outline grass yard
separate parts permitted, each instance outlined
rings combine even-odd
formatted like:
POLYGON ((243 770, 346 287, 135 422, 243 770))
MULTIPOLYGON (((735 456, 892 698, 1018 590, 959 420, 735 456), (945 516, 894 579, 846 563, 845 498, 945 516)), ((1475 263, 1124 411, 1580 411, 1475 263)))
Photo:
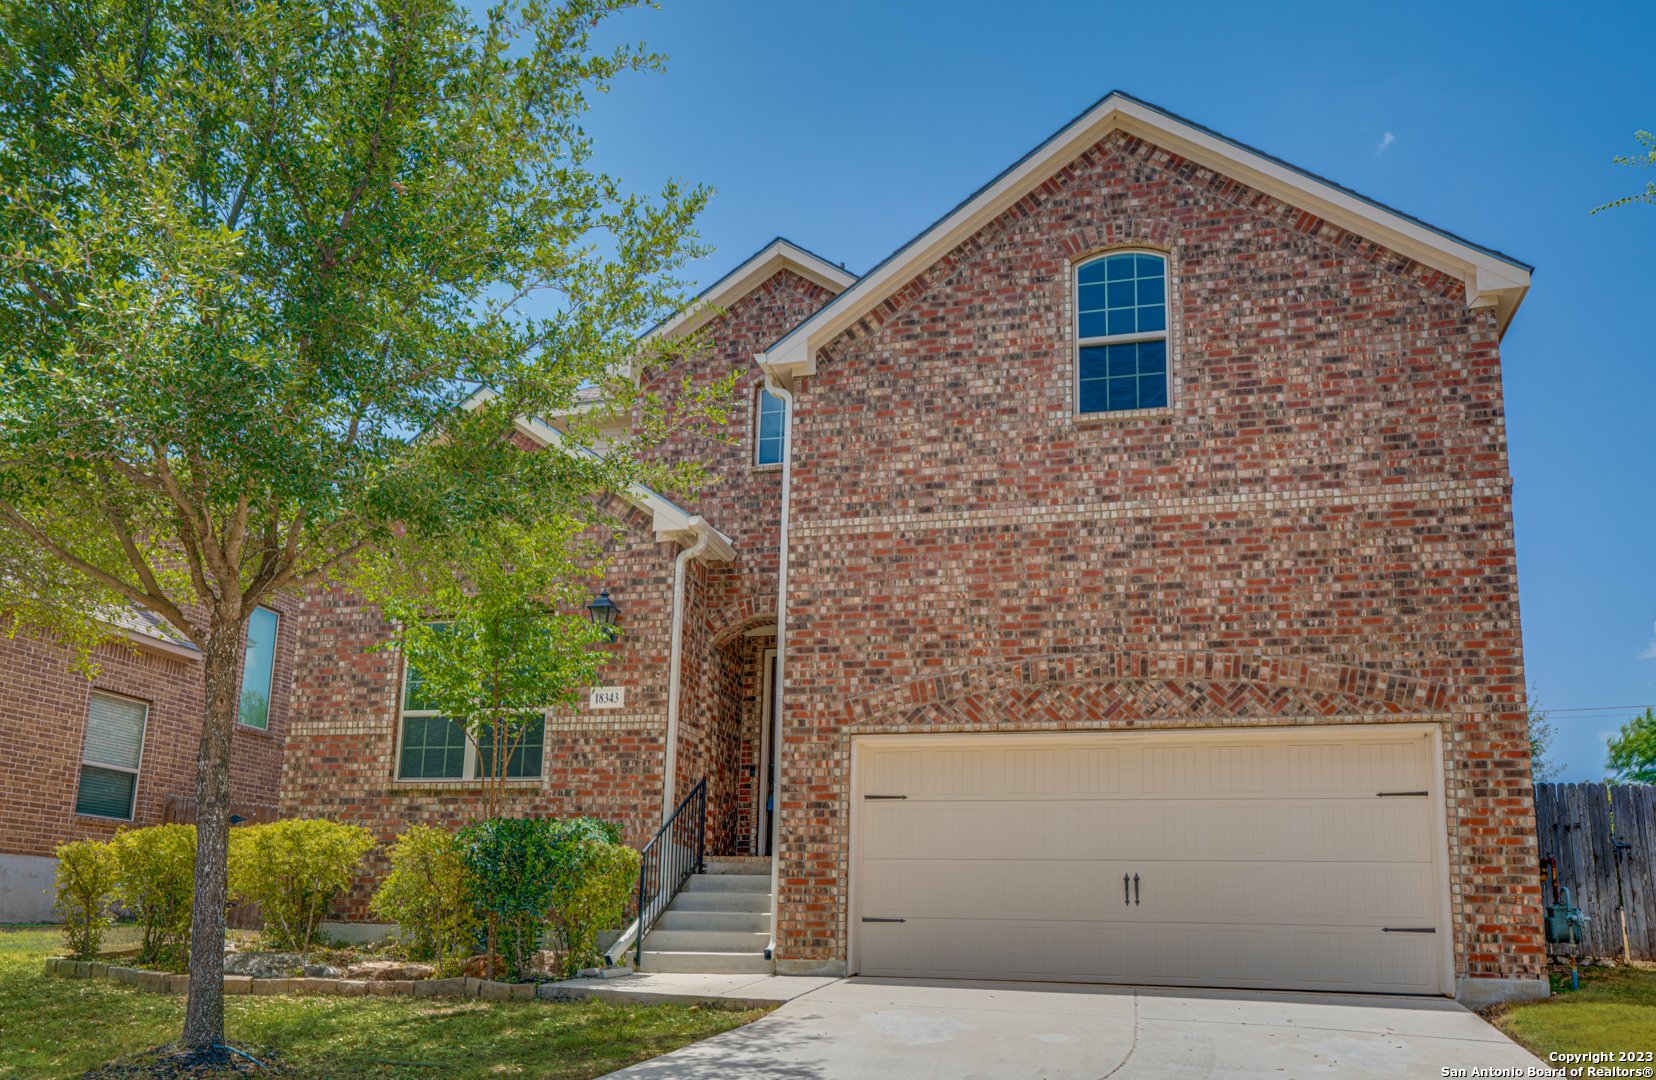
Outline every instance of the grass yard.
MULTIPOLYGON (((585 1080, 655 1056, 758 1019, 760 1011, 735 1012, 680 1006, 617 1006, 598 1003, 494 1002, 436 999, 230 996, 225 998, 227 1038, 239 1045, 275 1048, 280 1054, 280 1076, 303 1080, 366 1078, 370 1080, 499 1080, 502 1076, 538 1080, 585 1080)), ((61 954, 61 938, 54 928, 0 929, 0 1080, 77 1077, 111 1060, 175 1040, 182 1024, 184 996, 152 994, 105 980, 71 980, 41 975, 44 958, 61 954)))
POLYGON ((1637 968, 1592 968, 1581 969, 1581 989, 1571 993, 1569 974, 1554 972, 1551 979, 1554 996, 1546 1001, 1494 1010, 1490 1022, 1545 1061, 1548 1052, 1656 1051, 1656 971, 1637 968))

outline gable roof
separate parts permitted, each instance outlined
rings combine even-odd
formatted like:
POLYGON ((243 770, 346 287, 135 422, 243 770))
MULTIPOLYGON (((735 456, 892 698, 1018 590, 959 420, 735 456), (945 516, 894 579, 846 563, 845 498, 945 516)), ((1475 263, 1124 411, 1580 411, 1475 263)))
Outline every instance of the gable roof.
MULTIPOLYGON (((698 537, 705 534, 709 541, 700 557, 706 561, 730 562, 737 556, 733 541, 699 515, 694 515, 643 484, 633 482, 617 494, 634 507, 651 515, 652 528, 657 542, 675 541, 682 547, 691 547, 698 537)), ((518 414, 513 421, 515 431, 543 448, 594 456, 590 449, 567 441, 562 433, 536 417, 518 414)), ((493 388, 484 386, 474 391, 459 407, 469 412, 484 408, 500 395, 493 388)))
POLYGON ((757 357, 760 366, 786 376, 815 373, 815 352, 930 265, 984 227, 1056 171, 1115 130, 1131 134, 1465 282, 1469 308, 1495 307, 1499 334, 1503 334, 1529 287, 1532 266, 1433 226, 1344 187, 1120 91, 1111 92, 908 242, 757 357))
POLYGON ((858 280, 857 276, 782 237, 777 237, 732 270, 699 293, 690 304, 646 333, 640 340, 691 332, 722 310, 741 299, 782 269, 787 269, 837 295, 841 294, 858 280))

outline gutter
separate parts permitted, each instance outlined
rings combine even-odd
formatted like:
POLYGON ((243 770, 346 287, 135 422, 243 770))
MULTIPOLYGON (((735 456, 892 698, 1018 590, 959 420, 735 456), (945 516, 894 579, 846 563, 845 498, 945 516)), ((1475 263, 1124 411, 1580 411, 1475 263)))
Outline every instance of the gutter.
POLYGON ((781 747, 786 735, 783 712, 787 631, 787 607, 789 564, 789 517, 790 511, 792 430, 794 422, 794 395, 782 382, 783 374, 761 359, 757 361, 765 374, 765 389, 785 402, 779 535, 776 629, 776 665, 772 689, 772 716, 775 733, 771 749, 774 781, 771 796, 770 820, 772 869, 770 890, 772 901, 770 938, 765 951, 765 958, 774 962, 776 949, 780 862, 780 826, 783 776, 781 747))
POLYGON ((676 805, 676 762, 681 694, 680 686, 683 646, 683 626, 685 599, 685 580, 688 562, 700 554, 708 547, 711 529, 700 517, 692 517, 689 525, 698 537, 693 545, 680 551, 675 559, 668 694, 668 714, 665 747, 662 816, 663 825, 669 819, 676 805))

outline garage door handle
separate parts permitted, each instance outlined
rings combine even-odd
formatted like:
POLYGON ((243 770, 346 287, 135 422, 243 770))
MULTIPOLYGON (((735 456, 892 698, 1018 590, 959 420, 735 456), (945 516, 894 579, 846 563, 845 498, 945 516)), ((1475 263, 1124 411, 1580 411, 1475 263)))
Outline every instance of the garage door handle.
POLYGON ((1133 877, 1134 905, 1138 905, 1139 901, 1139 876, 1135 873, 1133 877))
POLYGON ((1383 927, 1381 932, 1390 933, 1435 933, 1435 927, 1383 927))
POLYGON ((905 795, 864 795, 865 800, 904 800, 908 797, 905 795))
POLYGON ((864 917, 860 920, 864 923, 903 923, 907 920, 901 918, 864 917))
POLYGON ((1124 895, 1124 905, 1130 905, 1129 884, 1129 875, 1124 873, 1123 877, 1124 895))
POLYGON ((1430 793, 1427 791, 1393 791, 1389 792, 1377 792, 1377 797, 1427 797, 1430 793))

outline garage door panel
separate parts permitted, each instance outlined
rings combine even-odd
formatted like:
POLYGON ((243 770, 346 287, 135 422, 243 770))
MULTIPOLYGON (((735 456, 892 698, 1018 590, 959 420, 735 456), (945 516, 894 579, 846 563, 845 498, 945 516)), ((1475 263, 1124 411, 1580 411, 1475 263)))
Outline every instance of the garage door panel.
POLYGON ((1272 947, 1273 933, 1268 929, 1229 929, 1209 931, 1204 935, 1204 962, 1201 973, 1221 983, 1245 984, 1271 982, 1274 975, 1274 951, 1272 947))
POLYGON ((1118 927, 1084 927, 1076 930, 1071 937, 1074 949, 1068 972, 1079 981, 1102 980, 1125 980, 1139 970, 1136 943, 1132 935, 1118 927))
POLYGON ((1267 790, 1266 751, 1262 745, 1240 745, 1236 746, 1217 746, 1208 748, 1209 768, 1209 791, 1222 794, 1262 793, 1267 790))
POLYGON ((1115 855, 1122 852, 1122 834, 1123 822, 1128 812, 1126 808, 1116 805, 1088 805, 1067 808, 1062 812, 1065 825, 1063 840, 1065 850, 1078 857, 1115 855))
POLYGON ((856 914, 906 922, 857 925, 859 970, 895 976, 1137 982, 1291 989, 1438 993, 1446 934, 1383 933, 1383 928, 1435 927, 1442 899, 1432 799, 1408 794, 1439 788, 1427 738, 1309 732, 1201 737, 1059 739, 942 737, 929 746, 861 750, 859 791, 897 797, 858 802, 856 914))

